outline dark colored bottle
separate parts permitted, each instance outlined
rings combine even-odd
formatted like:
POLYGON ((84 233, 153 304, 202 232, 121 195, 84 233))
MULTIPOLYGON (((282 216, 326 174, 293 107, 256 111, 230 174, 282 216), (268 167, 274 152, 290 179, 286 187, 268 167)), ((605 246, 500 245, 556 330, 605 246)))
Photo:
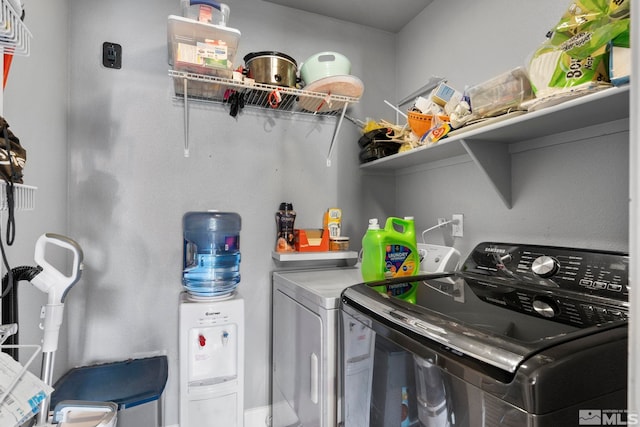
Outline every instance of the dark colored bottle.
POLYGON ((296 216, 296 213, 293 209, 292 203, 288 202, 282 202, 279 209, 276 213, 275 217, 277 229, 276 252, 291 252, 295 251, 294 225, 296 216))

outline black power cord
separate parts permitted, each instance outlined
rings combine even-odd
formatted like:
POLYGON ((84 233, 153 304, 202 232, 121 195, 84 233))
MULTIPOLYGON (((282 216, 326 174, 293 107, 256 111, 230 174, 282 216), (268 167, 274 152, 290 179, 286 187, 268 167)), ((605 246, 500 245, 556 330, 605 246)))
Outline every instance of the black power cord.
MULTIPOLYGON (((16 286, 19 281, 25 280, 30 281, 42 271, 42 267, 20 266, 12 269, 8 270, 2 280, 2 293, 0 296, 2 298, 1 307, 1 320, 2 324, 18 323, 19 319, 18 300, 18 287, 16 286)), ((12 345, 17 345, 19 342, 19 333, 17 332, 6 339, 5 344, 12 345)), ((17 361, 19 353, 17 348, 5 348, 2 351, 8 354, 17 361)))

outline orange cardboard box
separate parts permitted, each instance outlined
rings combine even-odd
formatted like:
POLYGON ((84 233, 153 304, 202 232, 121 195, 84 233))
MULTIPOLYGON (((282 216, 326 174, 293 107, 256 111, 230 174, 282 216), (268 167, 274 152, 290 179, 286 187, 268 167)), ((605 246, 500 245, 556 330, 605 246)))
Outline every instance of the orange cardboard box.
POLYGON ((295 243, 295 250, 301 252, 320 252, 329 250, 329 231, 326 229, 294 229, 295 243))

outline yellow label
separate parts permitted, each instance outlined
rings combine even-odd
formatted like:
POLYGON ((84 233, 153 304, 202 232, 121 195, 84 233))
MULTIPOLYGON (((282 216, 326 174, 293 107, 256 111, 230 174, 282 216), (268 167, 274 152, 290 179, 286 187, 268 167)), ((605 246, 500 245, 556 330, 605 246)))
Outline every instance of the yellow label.
POLYGON ((417 265, 412 256, 413 251, 408 247, 401 245, 387 245, 385 253, 385 276, 398 277, 410 276, 415 275, 417 265))

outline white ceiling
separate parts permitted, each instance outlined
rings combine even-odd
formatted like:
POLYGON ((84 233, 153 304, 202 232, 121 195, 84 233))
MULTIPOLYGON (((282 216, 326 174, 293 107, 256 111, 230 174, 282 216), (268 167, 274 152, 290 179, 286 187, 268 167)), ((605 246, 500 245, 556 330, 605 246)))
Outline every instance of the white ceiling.
POLYGON ((343 20, 395 33, 399 32, 403 27, 423 10, 427 6, 434 0, 264 0, 269 2, 297 9, 343 20))

